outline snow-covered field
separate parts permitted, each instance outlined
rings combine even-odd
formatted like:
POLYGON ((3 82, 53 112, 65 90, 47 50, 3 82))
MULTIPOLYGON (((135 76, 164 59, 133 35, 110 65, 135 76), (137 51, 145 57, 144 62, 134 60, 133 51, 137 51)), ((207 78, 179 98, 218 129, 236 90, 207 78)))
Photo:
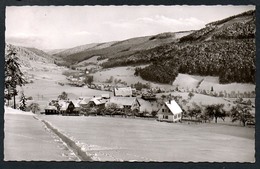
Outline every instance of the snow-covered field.
POLYGON ((214 87, 214 91, 217 92, 224 91, 224 90, 229 93, 233 92, 231 91, 240 92, 248 92, 255 91, 255 85, 253 84, 232 83, 228 84, 219 84, 219 79, 218 77, 210 76, 200 76, 184 74, 179 73, 174 82, 173 81, 173 86, 178 86, 181 88, 185 89, 187 88, 192 89, 196 89, 200 81, 203 80, 199 86, 198 89, 205 90, 211 90, 211 87, 214 87))
POLYGON ((78 157, 74 153, 55 135, 41 122, 35 118, 33 113, 27 112, 23 112, 19 110, 15 110, 7 107, 5 109, 4 121, 5 119, 4 128, 5 135, 4 140, 4 160, 7 161, 78 161, 78 157))
POLYGON ((254 128, 249 128, 217 124, 195 124, 173 123, 167 123, 147 120, 106 117, 75 117, 53 116, 46 116, 42 115, 38 117, 51 123, 57 129, 72 139, 85 151, 95 160, 104 161, 174 161, 189 162, 187 161, 200 162, 206 161, 213 162, 255 162, 254 154, 255 154, 254 128))
MULTIPOLYGON (((119 67, 104 69, 100 71, 93 74, 94 80, 96 82, 104 82, 112 76, 113 76, 113 79, 117 79, 118 80, 120 79, 125 82, 130 86, 132 84, 138 83, 139 82, 144 84, 149 83, 150 83, 152 87, 156 87, 156 86, 164 88, 168 90, 174 87, 170 86, 172 85, 154 83, 144 80, 139 76, 135 76, 134 74, 135 70, 135 67, 131 66, 128 66, 124 67, 119 67)), ((137 66, 140 67, 142 66, 137 66)))

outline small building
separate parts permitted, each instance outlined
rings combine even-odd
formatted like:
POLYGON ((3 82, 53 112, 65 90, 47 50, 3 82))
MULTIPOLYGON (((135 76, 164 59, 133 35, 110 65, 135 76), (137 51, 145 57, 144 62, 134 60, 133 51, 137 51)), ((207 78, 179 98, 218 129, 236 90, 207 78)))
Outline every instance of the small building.
POLYGON ((135 110, 139 112, 140 111, 140 107, 141 105, 137 98, 135 97, 111 97, 110 100, 109 104, 110 103, 114 103, 119 106, 119 108, 125 109, 126 111, 128 110, 130 111, 131 109, 131 111, 135 110))
POLYGON ((80 97, 78 100, 78 105, 81 107, 86 107, 89 103, 89 101, 93 98, 91 97, 80 97))
POLYGON ((109 93, 105 94, 101 94, 101 98, 104 99, 109 99, 110 97, 109 93))
POLYGON ((161 108, 158 112, 158 119, 159 121, 176 122, 181 120, 182 116, 182 110, 179 105, 174 101, 176 100, 170 100, 166 102, 165 102, 161 108))
POLYGON ((105 99, 101 97, 96 97, 92 98, 89 102, 89 106, 92 107, 105 107, 105 103, 108 102, 108 99, 105 99))
POLYGON ((72 101, 63 101, 65 100, 59 102, 59 103, 61 107, 60 109, 60 113, 63 115, 79 115, 79 111, 77 107, 77 105, 76 107, 72 101))
POLYGON ((119 97, 131 97, 133 95, 132 90, 132 88, 130 87, 115 87, 114 90, 114 96, 119 97))
POLYGON ((58 108, 52 105, 48 105, 45 109, 45 113, 46 115, 50 115, 59 114, 58 110, 56 109, 58 108))

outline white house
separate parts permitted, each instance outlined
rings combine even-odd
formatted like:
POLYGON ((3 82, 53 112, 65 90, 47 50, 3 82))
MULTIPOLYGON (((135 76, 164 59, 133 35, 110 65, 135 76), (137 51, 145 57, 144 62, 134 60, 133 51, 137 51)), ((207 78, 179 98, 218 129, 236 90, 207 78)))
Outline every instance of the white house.
POLYGON ((158 112, 158 119, 159 121, 176 122, 181 120, 182 114, 182 110, 179 105, 174 101, 176 100, 170 100, 164 103, 164 104, 158 112))

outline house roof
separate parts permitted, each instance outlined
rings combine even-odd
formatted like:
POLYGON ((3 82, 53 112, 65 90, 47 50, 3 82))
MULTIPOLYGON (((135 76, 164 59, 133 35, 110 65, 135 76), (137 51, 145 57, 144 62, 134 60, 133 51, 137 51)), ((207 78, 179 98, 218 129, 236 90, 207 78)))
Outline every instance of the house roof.
POLYGON ((80 107, 78 103, 78 100, 73 100, 69 101, 65 100, 60 100, 59 103, 60 107, 61 105, 60 110, 67 110, 68 107, 71 102, 73 104, 75 108, 79 108, 80 107))
POLYGON ((111 97, 110 99, 110 103, 114 103, 119 105, 128 106, 132 106, 132 104, 136 101, 137 101, 139 105, 140 105, 140 104, 136 98, 137 97, 111 97))
POLYGON ((61 105, 60 110, 67 110, 68 107, 70 102, 65 100, 60 100, 59 103, 60 107, 61 105))
POLYGON ((89 101, 93 98, 91 97, 80 97, 78 100, 78 104, 81 105, 85 105, 89 103, 89 101))
POLYGON ((104 104, 108 101, 105 99, 100 98, 102 97, 96 97, 94 98, 93 98, 89 101, 93 101, 95 105, 99 105, 104 104))
POLYGON ((115 86, 114 91, 115 96, 132 96, 132 91, 131 87, 116 87, 115 86))
POLYGON ((57 107, 49 105, 44 109, 47 110, 57 110, 57 107))
POLYGON ((104 98, 110 98, 110 97, 109 93, 105 94, 101 94, 101 97, 104 98))
POLYGON ((165 105, 168 107, 172 114, 178 114, 182 112, 182 110, 179 105, 174 101, 176 100, 171 100, 169 104, 169 101, 165 102, 165 105))
POLYGON ((72 100, 70 101, 74 104, 75 108, 76 108, 80 107, 79 102, 81 101, 79 100, 72 100))

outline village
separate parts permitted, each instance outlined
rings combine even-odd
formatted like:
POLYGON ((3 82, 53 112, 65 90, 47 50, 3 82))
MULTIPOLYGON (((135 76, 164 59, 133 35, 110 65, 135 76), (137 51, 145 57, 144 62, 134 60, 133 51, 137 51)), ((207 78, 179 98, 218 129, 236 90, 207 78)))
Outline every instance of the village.
POLYGON ((126 6, 100 6, 62 6, 12 7, 6 7, 7 28, 5 47, 4 118, 4 161, 70 161, 125 162, 210 162, 256 162, 255 149, 256 109, 257 105, 256 94, 256 68, 255 63, 256 49, 255 44, 256 40, 256 12, 254 6, 195 6, 191 8, 187 6, 148 6, 144 7, 126 6), (17 41, 14 37, 19 36, 23 38, 17 41))
MULTIPOLYGON (((129 117, 136 117, 157 118, 161 121, 176 122, 181 120, 181 115, 182 111, 178 104, 174 100, 168 99, 170 100, 159 106, 162 107, 157 110, 151 113, 147 112, 140 112, 140 107, 141 105, 139 101, 137 101, 144 98, 136 97, 136 89, 132 89, 131 87, 115 87, 113 91, 113 96, 110 96, 110 94, 101 94, 101 96, 85 97, 80 97, 76 100, 71 100, 67 98, 66 92, 63 92, 59 97, 59 99, 50 101, 48 106, 46 106, 44 113, 47 115, 61 115, 70 116, 74 115, 77 116, 82 115, 87 116, 92 115, 93 116, 99 115, 103 115, 129 117), (160 115, 157 116, 158 111, 160 115)), ((143 99, 154 101, 155 95, 150 94, 146 90, 145 95, 146 97, 143 99), (149 98, 146 96, 150 95, 153 97, 149 98)))

